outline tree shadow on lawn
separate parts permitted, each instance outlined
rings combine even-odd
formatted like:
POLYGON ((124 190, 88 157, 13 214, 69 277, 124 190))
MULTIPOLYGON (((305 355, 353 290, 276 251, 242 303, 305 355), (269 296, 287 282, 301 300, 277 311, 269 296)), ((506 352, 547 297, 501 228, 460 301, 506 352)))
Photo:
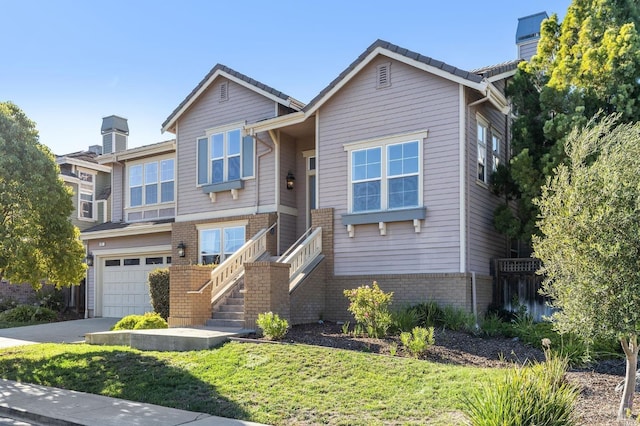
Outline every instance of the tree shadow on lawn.
POLYGON ((0 374, 2 378, 22 382, 54 387, 113 397, 132 401, 148 403, 231 418, 245 419, 249 416, 241 407, 218 394, 214 386, 199 379, 186 370, 169 364, 163 360, 134 351, 96 347, 82 353, 68 352, 57 354, 47 358, 33 359, 26 357, 16 358, 10 357, 11 351, 5 352, 9 357, 0 356, 0 374))

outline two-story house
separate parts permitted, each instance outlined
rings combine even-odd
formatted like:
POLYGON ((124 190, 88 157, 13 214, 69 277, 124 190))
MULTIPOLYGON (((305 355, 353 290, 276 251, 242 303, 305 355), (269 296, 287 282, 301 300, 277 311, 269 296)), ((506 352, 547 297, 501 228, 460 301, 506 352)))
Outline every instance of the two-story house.
POLYGON ((95 262, 88 274, 90 315, 118 316, 150 310, 145 273, 160 265, 172 264, 172 325, 202 324, 211 315, 212 305, 226 319, 251 326, 258 311, 277 309, 294 322, 347 318, 344 290, 377 280, 385 291, 394 291, 397 304, 433 299, 471 310, 484 310, 491 300, 490 259, 508 255, 509 243, 492 228, 492 213, 500 201, 488 188, 491 171, 508 158, 509 108, 504 93, 505 82, 515 71, 517 61, 468 72, 381 40, 375 42, 307 105, 223 65, 216 65, 163 123, 163 130, 175 134, 175 140, 126 150, 126 133, 117 117, 103 126, 103 133, 114 141, 97 161, 111 168, 111 221, 84 231, 82 237, 95 262), (239 296, 244 299, 237 311, 225 316, 224 303, 239 296), (198 265, 217 264, 213 272, 198 265))
MULTIPOLYGON (((171 311, 169 321, 172 326, 204 324, 213 315, 218 324, 253 326, 258 313, 274 309, 295 324, 323 319, 348 319, 343 290, 377 281, 385 291, 392 291, 397 305, 433 300, 477 312, 485 310, 492 298, 491 259, 510 256, 510 242, 493 228, 493 211, 502 201, 489 190, 491 172, 509 158, 510 110, 504 91, 520 60, 467 71, 378 39, 307 105, 273 88, 218 63, 167 118, 161 129, 175 135, 175 140, 127 150, 125 124, 116 118, 102 124, 108 147, 97 162, 112 168, 111 221, 84 231, 82 237, 94 261, 88 273, 89 311, 94 316, 118 316, 150 310, 146 274, 154 267, 171 264, 171 311)), ((540 36, 524 33, 519 42, 540 36)))

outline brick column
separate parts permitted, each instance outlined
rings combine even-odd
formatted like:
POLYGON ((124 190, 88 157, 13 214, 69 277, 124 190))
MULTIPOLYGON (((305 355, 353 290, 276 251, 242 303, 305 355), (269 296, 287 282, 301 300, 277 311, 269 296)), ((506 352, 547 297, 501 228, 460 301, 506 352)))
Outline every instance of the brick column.
POLYGON ((207 287, 202 293, 188 293, 188 291, 198 291, 211 277, 211 268, 192 265, 177 265, 170 267, 170 313, 168 322, 170 327, 176 327, 200 325, 204 325, 211 316, 211 288, 207 287))
POLYGON ((269 312, 277 313, 280 317, 290 321, 289 273, 290 264, 263 261, 244 264, 245 271, 244 280, 245 291, 244 300, 244 310, 245 328, 253 329, 256 328, 256 321, 260 313, 269 312))

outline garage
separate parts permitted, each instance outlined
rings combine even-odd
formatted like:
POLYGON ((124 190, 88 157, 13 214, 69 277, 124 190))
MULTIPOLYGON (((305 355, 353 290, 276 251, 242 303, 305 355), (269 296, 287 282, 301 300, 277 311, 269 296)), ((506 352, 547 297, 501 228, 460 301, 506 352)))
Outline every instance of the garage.
POLYGON ((149 296, 148 277, 149 273, 156 269, 170 266, 171 260, 170 253, 154 253, 142 255, 132 255, 108 257, 101 259, 102 279, 102 307, 101 311, 103 317, 122 317, 132 314, 142 314, 153 310, 149 296))

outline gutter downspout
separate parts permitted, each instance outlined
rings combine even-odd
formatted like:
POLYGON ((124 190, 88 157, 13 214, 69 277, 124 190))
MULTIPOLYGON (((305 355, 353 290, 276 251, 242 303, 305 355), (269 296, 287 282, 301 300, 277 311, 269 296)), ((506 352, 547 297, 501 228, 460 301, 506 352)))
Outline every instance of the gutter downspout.
POLYGON ((269 134, 275 146, 275 174, 274 178, 275 192, 275 199, 277 219, 277 225, 276 229, 277 237, 277 251, 276 255, 280 253, 280 169, 280 141, 279 139, 280 133, 278 129, 277 133, 272 130, 269 130, 269 134))
POLYGON ((466 111, 464 86, 459 84, 459 210, 459 229, 460 257, 460 266, 459 264, 460 273, 466 273, 466 172, 467 168, 466 161, 466 111))
POLYGON ((476 274, 473 270, 471 273, 472 295, 472 305, 473 313, 475 321, 475 326, 476 330, 479 329, 478 317, 477 304, 477 293, 476 274))

